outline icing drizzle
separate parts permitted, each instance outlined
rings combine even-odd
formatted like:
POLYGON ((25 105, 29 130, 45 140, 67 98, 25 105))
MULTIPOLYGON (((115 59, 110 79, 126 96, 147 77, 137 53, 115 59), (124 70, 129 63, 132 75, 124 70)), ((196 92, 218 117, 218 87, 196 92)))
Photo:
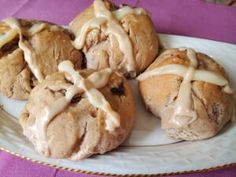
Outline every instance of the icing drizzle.
POLYGON ((109 103, 101 93, 96 89, 104 87, 107 83, 109 79, 112 72, 110 68, 107 68, 93 73, 85 79, 81 76, 79 72, 74 70, 73 65, 70 61, 66 60, 59 64, 58 68, 60 72, 65 72, 66 76, 74 84, 67 88, 65 96, 60 98, 53 103, 49 106, 45 108, 40 116, 36 118, 35 122, 31 128, 31 129, 37 137, 36 136, 37 140, 35 144, 36 148, 39 152, 43 152, 45 154, 49 153, 48 144, 46 137, 47 128, 51 120, 55 118, 55 116, 64 110, 70 103, 72 99, 76 94, 83 93, 88 99, 93 106, 102 110, 106 113, 106 117, 105 122, 106 126, 105 128, 110 132, 114 131, 114 129, 120 126, 120 117, 118 113, 114 111, 109 103))
POLYGON ((193 103, 192 99, 191 82, 194 76, 195 72, 195 68, 196 68, 198 63, 197 60, 195 52, 191 49, 187 49, 187 56, 190 61, 190 65, 186 73, 180 86, 178 95, 176 100, 175 103, 174 113, 172 119, 174 123, 180 126, 191 124, 193 122, 197 119, 197 113, 194 109, 193 103))
POLYGON ((108 114, 108 118, 105 120, 106 124, 106 128, 108 131, 112 131, 117 127, 118 127, 120 123, 119 120, 119 115, 114 111, 112 109, 110 105, 106 100, 104 96, 99 92, 95 86, 98 86, 98 88, 105 86, 108 81, 109 78, 112 71, 108 68, 97 72, 91 75, 88 80, 83 78, 79 73, 73 69, 73 64, 69 61, 64 61, 66 62, 62 62, 59 66, 59 71, 67 72, 70 76, 74 85, 82 89, 90 102, 93 106, 101 109, 108 114), (91 81, 95 81, 96 82, 91 82, 91 81), (101 77, 101 79, 97 78, 101 77))
POLYGON ((120 50, 122 51, 125 59, 126 64, 125 66, 128 72, 134 72, 136 67, 136 63, 133 54, 132 45, 130 40, 127 34, 123 28, 121 26, 119 22, 123 17, 129 14, 136 14, 138 15, 143 14, 147 14, 145 10, 141 8, 134 8, 134 9, 127 6, 121 8, 113 12, 110 12, 106 7, 103 1, 101 0, 95 0, 93 5, 94 9, 95 17, 91 19, 86 23, 83 25, 80 31, 79 35, 78 35, 73 43, 76 48, 78 49, 82 49, 85 43, 87 33, 92 29, 94 28, 98 28, 105 23, 106 23, 106 27, 103 32, 107 35, 114 35, 118 41, 120 50))
MULTIPOLYGON (((23 51, 24 55, 24 58, 32 72, 39 82, 41 82, 42 81, 44 77, 39 68, 37 62, 37 58, 35 53, 32 48, 27 41, 24 40, 23 37, 22 31, 19 23, 17 19, 13 18, 8 18, 4 20, 5 23, 11 27, 11 29, 8 33, 8 35, 11 35, 11 38, 12 40, 18 33, 19 35, 19 44, 18 42, 19 48, 23 51), (13 35, 9 32, 14 31, 13 35)), ((39 32, 38 27, 39 26, 35 27, 33 26, 29 32, 32 34, 36 32, 39 32)), ((5 43, 10 41, 6 39, 5 43)), ((40 32, 42 30, 41 26, 40 28, 40 32)))
POLYGON ((142 15, 141 14, 147 15, 147 12, 142 8, 132 8, 128 6, 123 6, 123 7, 115 11, 113 11, 113 15, 117 18, 116 19, 120 21, 121 20, 127 15, 132 14, 142 15))
POLYGON ((0 48, 1 48, 6 44, 13 40, 18 33, 17 32, 15 29, 12 29, 10 30, 4 34, 0 36, 0 48))
POLYGON ((140 75, 137 79, 141 81, 153 76, 167 74, 174 74, 184 78, 180 86, 178 95, 176 100, 174 104, 174 111, 173 115, 172 120, 176 125, 181 126, 187 125, 193 123, 197 118, 197 114, 193 107, 193 103, 191 93, 191 81, 202 81, 217 85, 223 87, 223 91, 231 95, 233 92, 229 85, 229 83, 224 77, 219 74, 212 71, 201 70, 197 70, 198 61, 196 57, 196 54, 194 50, 190 48, 180 48, 179 51, 185 51, 190 63, 189 68, 183 65, 177 64, 171 64, 155 68, 140 75))
POLYGON ((19 47, 23 52, 25 61, 26 61, 33 74, 40 83, 44 78, 44 77, 40 70, 37 60, 37 56, 32 47, 29 43, 28 41, 24 40, 23 35, 23 33, 25 33, 29 36, 32 36, 38 33, 46 28, 50 28, 48 29, 53 30, 57 29, 53 26, 48 27, 48 25, 44 23, 37 24, 32 25, 32 27, 26 31, 22 31, 21 27, 17 19, 11 17, 4 20, 4 22, 12 29, 0 36, 0 48, 12 40, 18 35, 19 35, 19 44, 18 42, 19 47))

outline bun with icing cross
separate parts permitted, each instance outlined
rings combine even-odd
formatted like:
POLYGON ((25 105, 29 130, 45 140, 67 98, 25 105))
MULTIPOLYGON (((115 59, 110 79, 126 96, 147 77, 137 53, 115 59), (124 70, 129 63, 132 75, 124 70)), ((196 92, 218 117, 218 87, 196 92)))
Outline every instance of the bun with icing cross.
POLYGON ((0 93, 5 96, 16 99, 27 99, 33 87, 43 80, 48 75, 57 71, 57 65, 66 58, 75 64, 77 68, 80 68, 82 61, 82 54, 79 50, 75 49, 71 43, 73 35, 66 30, 53 24, 46 22, 34 20, 28 20, 12 18, 4 19, 0 24, 0 93))
POLYGON ((233 93, 232 89, 230 88, 228 78, 222 66, 215 62, 213 59, 206 55, 195 51, 189 48, 181 48, 179 49, 171 49, 167 50, 162 54, 151 64, 147 70, 138 77, 139 85, 139 89, 145 104, 148 110, 161 119, 162 128, 166 130, 172 138, 185 140, 196 140, 208 138, 216 135, 233 116, 234 112, 233 93))
POLYGON ((146 10, 125 5, 118 7, 106 0, 95 0, 93 4, 86 9, 81 13, 71 22, 69 27, 75 35, 76 37, 73 43, 77 49, 82 49, 86 57, 87 64, 87 68, 96 69, 101 69, 109 67, 114 70, 118 70, 125 74, 128 77, 134 77, 144 70, 150 65, 157 55, 159 46, 157 36, 152 22, 146 10))
POLYGON ((34 144, 35 149, 41 154, 45 156, 57 158, 68 158, 74 160, 80 160, 88 157, 94 154, 102 154, 115 148, 121 144, 128 135, 133 125, 135 110, 134 102, 130 86, 124 77, 108 68, 99 71, 87 70, 75 71, 73 64, 69 61, 63 61, 59 66, 59 72, 50 75, 33 89, 31 93, 28 101, 20 118, 20 123, 23 128, 24 135, 28 137, 30 141, 34 144))

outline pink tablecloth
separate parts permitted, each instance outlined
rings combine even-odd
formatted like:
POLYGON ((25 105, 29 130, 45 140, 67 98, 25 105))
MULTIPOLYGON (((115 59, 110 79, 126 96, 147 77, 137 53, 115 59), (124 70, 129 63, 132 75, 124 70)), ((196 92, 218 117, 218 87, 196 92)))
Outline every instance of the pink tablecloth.
MULTIPOLYGON (((207 3, 202 0, 125 0, 118 0, 114 2, 142 6, 149 10, 153 18, 156 28, 158 32, 183 35, 198 37, 222 41, 236 44, 236 8, 229 7, 207 3)), ((8 16, 14 16, 28 18, 35 18, 54 22, 60 24, 66 25, 73 17, 92 2, 92 0, 13 0, 0 0, 0 20, 8 16)), ((63 177, 67 177, 90 176, 88 175, 78 174, 39 165, 16 157, 0 150, 0 177, 63 177)), ((206 173, 199 173, 188 175, 179 175, 178 177, 183 176, 198 177, 202 176, 207 177, 227 177, 236 176, 236 165, 235 167, 227 168, 206 173)))

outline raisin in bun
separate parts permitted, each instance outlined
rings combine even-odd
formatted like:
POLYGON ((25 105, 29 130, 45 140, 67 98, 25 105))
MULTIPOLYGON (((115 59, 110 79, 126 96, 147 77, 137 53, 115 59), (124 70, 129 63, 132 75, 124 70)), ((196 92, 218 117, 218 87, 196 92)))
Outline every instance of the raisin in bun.
POLYGON ((74 44, 77 49, 82 49, 87 59, 87 68, 96 69, 101 69, 109 67, 114 70, 118 70, 125 74, 128 77, 134 77, 149 66, 158 54, 158 46, 159 48, 158 39, 152 21, 145 9, 131 7, 126 5, 118 7, 109 2, 110 1, 95 0, 93 4, 86 9, 81 13, 71 22, 69 27, 75 35, 76 37, 74 44))
POLYGON ((161 119, 162 128, 166 130, 171 136, 177 139, 190 140, 197 140, 211 137, 217 134, 232 117, 234 113, 233 95, 228 83, 228 78, 222 66, 217 63, 207 55, 197 52, 192 49, 181 48, 179 49, 171 49, 167 50, 155 60, 145 72, 138 77, 140 93, 147 108, 155 115, 161 119))
POLYGON ((82 54, 79 50, 75 49, 71 43, 73 37, 71 33, 60 27, 50 23, 41 21, 10 18, 3 20, 0 24, 0 93, 5 96, 16 99, 27 99, 32 89, 37 83, 42 81, 47 75, 57 71, 57 65, 62 61, 66 59, 71 61, 75 64, 77 68, 80 68, 82 61, 82 54))
POLYGON ((36 150, 41 154, 45 156, 57 158, 69 158, 73 160, 80 160, 88 157, 94 154, 102 154, 115 148, 123 142, 129 133, 133 125, 135 112, 134 101, 130 87, 126 79, 120 74, 116 72, 112 72, 109 68, 98 71, 93 71, 88 69, 77 72, 73 69, 71 63, 63 62, 60 66, 60 71, 49 76, 41 83, 36 86, 32 91, 29 100, 22 113, 20 119, 20 123, 23 128, 25 134, 34 145, 36 150))

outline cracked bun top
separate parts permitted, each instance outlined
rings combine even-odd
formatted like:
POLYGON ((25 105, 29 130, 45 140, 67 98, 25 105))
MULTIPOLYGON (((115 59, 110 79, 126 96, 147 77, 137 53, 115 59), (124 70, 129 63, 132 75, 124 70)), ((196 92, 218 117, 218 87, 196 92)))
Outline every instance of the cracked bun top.
POLYGON ((73 160, 78 160, 86 158, 94 154, 102 154, 115 148, 121 144, 125 140, 133 125, 135 110, 134 102, 131 89, 126 79, 117 72, 113 72, 109 69, 98 71, 88 70, 88 69, 75 72, 76 77, 72 76, 73 74, 67 67, 60 65, 60 72, 50 75, 33 89, 30 95, 29 100, 22 113, 20 119, 20 123, 23 128, 25 134, 34 145, 36 150, 43 155, 56 158, 69 158, 73 160))
POLYGON ((0 93, 5 96, 16 99, 27 99, 32 89, 48 75, 57 71, 57 67, 60 62, 66 59, 71 61, 75 64, 77 68, 80 68, 82 61, 82 55, 80 51, 74 48, 70 41, 73 40, 73 35, 66 30, 54 24, 46 22, 34 20, 27 20, 21 19, 9 18, 4 20, 0 24, 0 93))
POLYGON ((162 128, 166 129, 171 136, 177 139, 190 140, 194 140, 208 138, 216 135, 231 118, 234 113, 234 106, 232 92, 229 86, 228 78, 222 66, 215 62, 213 59, 206 55, 187 48, 182 48, 178 49, 168 49, 155 60, 145 72, 138 77, 140 93, 147 108, 155 115, 161 118, 162 128))
POLYGON ((115 70, 119 70, 128 77, 134 77, 147 68, 157 56, 159 47, 158 40, 153 24, 149 16, 147 11, 141 8, 137 8, 124 5, 118 7, 106 0, 105 1, 99 0, 95 0, 93 4, 86 9, 81 13, 71 22, 69 27, 75 35, 74 46, 79 49, 82 49, 86 57, 87 63, 87 68, 96 69, 101 69, 109 67, 115 70))

